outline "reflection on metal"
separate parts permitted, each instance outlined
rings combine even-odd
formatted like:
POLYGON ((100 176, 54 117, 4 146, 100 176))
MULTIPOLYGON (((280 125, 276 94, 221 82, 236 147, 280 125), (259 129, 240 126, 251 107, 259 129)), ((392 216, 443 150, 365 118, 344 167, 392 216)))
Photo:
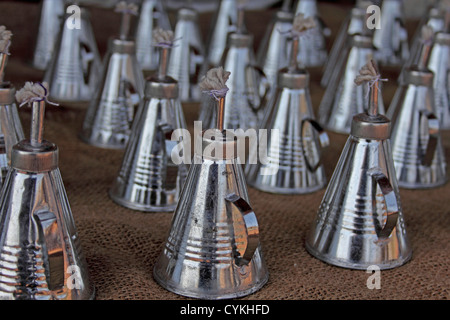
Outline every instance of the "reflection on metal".
POLYGON ((101 60, 90 21, 90 17, 87 9, 81 8, 81 15, 80 28, 68 28, 66 25, 68 19, 72 19, 70 14, 66 14, 61 23, 59 37, 55 47, 53 56, 44 76, 44 82, 49 83, 50 89, 50 96, 52 100, 63 103, 68 102, 85 102, 90 101, 93 97, 100 77, 101 69, 101 60))

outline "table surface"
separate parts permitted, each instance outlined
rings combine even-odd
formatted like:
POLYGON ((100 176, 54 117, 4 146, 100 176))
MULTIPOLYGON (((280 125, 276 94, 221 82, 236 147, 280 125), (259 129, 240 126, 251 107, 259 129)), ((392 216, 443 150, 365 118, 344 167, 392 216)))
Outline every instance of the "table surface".
MULTIPOLYGON (((306 252, 304 244, 305 236, 315 216, 325 190, 321 190, 312 194, 288 196, 268 194, 249 187, 249 196, 259 221, 263 254, 270 273, 270 280, 261 290, 242 299, 258 300, 339 299, 448 299, 450 290, 449 275, 450 201, 450 183, 432 190, 400 190, 406 228, 413 250, 413 256, 410 262, 401 267, 381 272, 381 290, 369 290, 366 284, 369 276, 366 272, 335 267, 314 258, 306 252)), ((165 290, 154 281, 152 274, 154 263, 161 250, 170 225, 172 213, 144 213, 131 210, 115 204, 108 198, 107 191, 116 175, 122 160, 123 151, 101 149, 84 144, 77 137, 87 106, 80 104, 73 106, 49 107, 46 114, 45 138, 57 144, 60 149, 60 168, 92 280, 96 288, 96 299, 147 299, 157 300, 187 299, 165 290)), ((25 81, 41 81, 44 73, 32 69, 28 63, 31 57, 38 24, 39 6, 31 3, 1 1, 0 6, 0 23, 5 25, 14 32, 11 58, 7 70, 6 79, 12 81, 18 89, 22 87, 25 81)), ((104 54, 108 37, 117 32, 119 20, 116 15, 104 9, 92 9, 92 21, 100 51, 104 54)), ((349 7, 321 3, 320 10, 324 20, 330 27, 333 33, 329 41, 330 46, 349 7)), ((347 136, 330 133, 331 145, 324 156, 327 178, 331 176, 347 136)), ((269 21, 275 9, 271 9, 263 12, 248 12, 246 16, 249 31, 255 34, 255 48, 259 42, 266 26, 259 21, 269 21)), ((391 80, 384 85, 383 98, 387 107, 397 87, 396 81, 399 70, 394 68, 381 68, 382 76, 391 80)), ((310 69, 312 101, 316 111, 325 90, 319 85, 321 69, 310 69)), ((187 122, 191 125, 197 116, 199 104, 183 104, 187 122)), ((24 107, 19 112, 27 135, 30 122, 30 111, 24 107)), ((442 132, 447 159, 450 159, 450 132, 442 132)), ((211 20, 208 15, 201 15, 200 26, 206 35, 211 20)), ((417 22, 408 20, 407 24, 410 35, 414 32, 417 22)))

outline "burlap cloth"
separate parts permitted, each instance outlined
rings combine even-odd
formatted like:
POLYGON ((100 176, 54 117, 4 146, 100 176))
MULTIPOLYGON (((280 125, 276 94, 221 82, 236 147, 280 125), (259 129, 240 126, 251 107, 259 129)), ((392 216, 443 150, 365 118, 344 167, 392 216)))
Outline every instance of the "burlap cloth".
MULTIPOLYGON (((366 286, 369 273, 331 266, 308 255, 304 245, 305 236, 320 204, 324 190, 307 195, 287 196, 268 194, 249 188, 249 196, 259 221, 263 254, 270 272, 269 282, 259 291, 242 299, 448 299, 450 293, 449 270, 450 208, 450 182, 442 187, 430 190, 400 190, 407 230, 413 250, 412 260, 402 267, 381 272, 381 290, 369 290, 366 286)), ((47 109, 44 137, 60 146, 60 168, 92 279, 96 285, 96 299, 185 299, 161 288, 152 277, 152 270, 169 228, 172 215, 165 213, 147 214, 127 209, 115 204, 109 199, 107 192, 120 166, 123 152, 99 149, 82 143, 77 137, 84 116, 86 105, 47 109)), ((39 8, 37 4, 6 1, 0 2, 0 23, 8 26, 14 33, 12 52, 6 78, 12 81, 18 89, 27 81, 41 81, 43 73, 34 70, 28 66, 37 30, 39 8)), ((92 21, 101 53, 105 52, 107 38, 118 30, 119 19, 117 15, 103 9, 93 9, 92 21)), ((324 19, 333 31, 330 45, 349 7, 330 4, 321 4, 320 9, 324 19)), ((324 161, 328 178, 330 178, 347 137, 330 133, 331 145, 325 155, 324 161)), ((256 47, 274 10, 264 12, 249 12, 246 17, 249 31, 255 34, 256 47)), ((398 69, 382 69, 382 76, 391 79, 384 87, 383 94, 388 107, 396 88, 398 69)), ((313 104, 317 109, 324 91, 319 85, 321 69, 311 69, 311 91, 313 104)), ((184 108, 187 122, 192 124, 198 112, 198 104, 185 104, 184 108)), ((25 131, 29 132, 30 111, 23 107, 20 112, 25 131)), ((443 138, 447 159, 450 160, 450 132, 443 132, 443 138)), ((210 15, 202 15, 200 21, 205 37, 209 27, 210 15)), ((411 36, 417 25, 416 21, 408 21, 407 25, 411 36)))

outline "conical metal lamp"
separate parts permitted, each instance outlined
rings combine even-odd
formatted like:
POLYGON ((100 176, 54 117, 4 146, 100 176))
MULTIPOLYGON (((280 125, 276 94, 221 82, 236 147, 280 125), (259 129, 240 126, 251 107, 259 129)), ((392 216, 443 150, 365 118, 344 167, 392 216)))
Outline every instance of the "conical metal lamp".
POLYGON ((10 37, 13 35, 4 26, 0 27, 4 31, 0 31, 0 44, 0 186, 2 185, 11 164, 11 148, 20 141, 24 139, 24 135, 15 100, 15 95, 16 91, 13 85, 9 82, 4 80, 5 71, 10 53, 9 52, 9 48, 11 44, 10 37))
MULTIPOLYGON (((184 164, 175 164, 172 159, 172 152, 178 141, 171 141, 173 132, 178 129, 187 129, 182 108, 178 95, 178 86, 176 81, 166 75, 167 65, 170 45, 166 43, 160 48, 161 54, 160 68, 158 73, 146 81, 145 96, 141 103, 131 131, 130 139, 127 146, 120 170, 109 192, 109 196, 117 203, 131 209, 148 212, 173 212, 176 206, 187 175, 188 167, 184 164)), ((158 32, 158 28, 153 32, 158 32)))
POLYGON ((213 17, 209 37, 208 35, 206 62, 204 66, 207 66, 205 73, 210 68, 219 66, 224 52, 226 48, 227 40, 229 34, 236 31, 238 19, 238 5, 237 0, 218 0, 218 9, 213 17))
POLYGON ((404 82, 397 90, 386 115, 391 118, 394 124, 392 134, 392 151, 399 187, 417 189, 438 187, 446 183, 447 179, 446 170, 446 161, 440 133, 440 126, 435 103, 435 95, 433 87, 434 75, 427 67, 432 44, 431 38, 433 33, 430 27, 424 27, 423 31, 428 30, 428 39, 423 43, 420 58, 414 65, 406 69, 404 75, 404 82))
POLYGON ((10 167, 11 157, 10 159, 12 146, 24 139, 24 135, 15 101, 15 88, 9 83, 2 82, 0 85, 0 168, 1 172, 0 179, 0 186, 1 186, 10 167))
MULTIPOLYGON (((337 64, 342 68, 334 70, 332 77, 319 106, 319 122, 325 128, 330 131, 346 134, 350 133, 352 120, 354 115, 365 112, 368 108, 367 102, 366 98, 368 94, 366 87, 356 86, 353 80, 357 76, 359 69, 365 65, 369 59, 373 58, 374 50, 371 37, 357 34, 351 37, 349 45, 350 49, 347 54, 340 57, 341 61, 337 64)), ((379 113, 384 115, 384 105, 382 99, 377 99, 379 113)))
MULTIPOLYGON (((256 128, 258 123, 263 119, 265 109, 264 108, 269 98, 270 92, 270 85, 262 69, 257 66, 253 46, 253 35, 245 31, 244 24, 244 11, 242 7, 239 10, 239 16, 237 30, 236 32, 229 34, 227 45, 221 64, 226 70, 230 70, 231 74, 228 83, 230 90, 226 100, 226 104, 224 116, 224 128, 229 129, 241 129, 245 131, 250 128, 256 128)), ((203 122, 205 127, 213 127, 217 121, 215 112, 213 112, 214 108, 210 99, 203 99, 201 105, 199 120, 203 122)))
POLYGON ((401 84, 403 80, 405 69, 411 67, 420 57, 421 51, 422 49, 421 32, 424 26, 428 26, 436 33, 441 32, 445 32, 446 28, 446 16, 448 20, 450 14, 446 12, 445 8, 440 7, 439 2, 434 6, 430 7, 426 15, 421 19, 411 42, 410 54, 407 61, 404 64, 401 72, 398 79, 399 84, 401 84))
MULTIPOLYGON (((217 97, 218 120, 216 129, 207 130, 196 137, 199 148, 196 149, 187 180, 173 217, 168 237, 153 269, 154 279, 163 287, 179 295, 202 299, 229 299, 248 295, 260 289, 268 280, 269 276, 261 250, 258 223, 249 201, 244 175, 236 151, 236 137, 223 130, 224 95, 226 87, 215 87, 205 87, 205 90, 214 90, 217 97)), ((224 85, 228 76, 218 71, 216 76, 207 74, 207 78, 220 78, 219 83, 224 85)))
POLYGON ((136 53, 137 59, 143 71, 157 71, 159 58, 159 50, 153 46, 152 39, 149 35, 157 28, 161 28, 165 30, 171 30, 171 26, 169 18, 162 1, 160 0, 143 0, 140 8, 140 12, 136 29, 136 53))
POLYGON ((434 75, 433 87, 435 95, 435 100, 436 114, 440 122, 440 130, 450 130, 450 9, 448 7, 444 21, 445 23, 444 30, 439 32, 435 32, 433 44, 431 49, 430 56, 428 63, 428 69, 435 74, 434 75))
POLYGON ((368 5, 372 3, 372 1, 362 0, 358 0, 356 4, 350 13, 342 23, 332 47, 327 60, 325 63, 321 80, 321 86, 325 88, 327 87, 334 70, 341 67, 337 64, 344 61, 339 58, 343 55, 347 54, 350 49, 348 46, 351 42, 350 38, 355 34, 369 35, 369 31, 366 25, 367 9, 368 5))
POLYGON ((383 0, 381 4, 380 19, 380 28, 374 30, 373 44, 376 49, 375 58, 380 65, 389 66, 402 66, 407 60, 410 54, 407 29, 404 24, 404 15, 403 0, 383 0))
MULTIPOLYGON (((327 181, 324 168, 321 162, 321 148, 328 146, 329 140, 327 135, 315 119, 309 88, 309 73, 304 69, 298 68, 297 59, 298 37, 294 37, 292 48, 290 67, 280 70, 278 84, 275 95, 267 107, 267 112, 263 123, 259 129, 266 129, 268 134, 267 143, 267 164, 260 161, 256 164, 250 164, 250 160, 246 165, 246 173, 247 183, 254 188, 268 192, 284 194, 303 194, 313 192, 325 187, 327 181), (280 133, 278 139, 273 137, 275 131, 280 133)), ((251 151, 251 160, 256 159, 256 151, 255 147, 251 151)))
POLYGON ((315 257, 330 264, 345 268, 367 270, 368 267, 377 266, 381 269, 389 269, 401 266, 411 258, 412 252, 405 227, 403 214, 390 145, 390 120, 377 112, 378 89, 375 81, 370 90, 370 99, 368 112, 356 115, 353 120, 351 133, 344 148, 321 203, 320 207, 306 240, 306 250, 315 257))
POLYGON ((299 48, 298 61, 303 64, 304 67, 318 67, 324 65, 328 57, 327 46, 325 36, 330 34, 330 30, 325 25, 319 14, 319 12, 316 0, 298 0, 295 11, 295 15, 302 14, 307 18, 312 17, 316 23, 316 28, 306 37, 302 37, 299 42, 299 48))
POLYGON ((260 44, 257 52, 256 61, 257 65, 261 68, 265 75, 272 91, 267 98, 268 102, 274 94, 277 84, 279 70, 288 67, 289 59, 289 52, 290 40, 287 32, 292 28, 292 24, 294 17, 293 13, 290 10, 290 2, 285 0, 281 9, 274 14, 272 21, 267 28, 264 36, 260 44))
POLYGON ((118 7, 117 11, 122 13, 122 20, 120 36, 109 40, 109 46, 103 67, 102 78, 97 89, 95 97, 89 105, 82 127, 80 137, 84 142, 101 148, 118 149, 124 149, 128 142, 135 113, 135 108, 139 103, 143 96, 144 88, 144 79, 143 72, 136 58, 136 48, 135 41, 128 36, 130 25, 130 21, 131 15, 138 13, 134 7, 131 11, 123 10, 118 7))
MULTIPOLYGON (((37 95, 26 101, 33 104, 31 134, 29 139, 23 140, 13 147, 11 153, 11 167, 4 183, 0 199, 0 300, 85 300, 94 298, 94 287, 90 280, 87 266, 61 176, 58 166, 58 146, 43 139, 43 124, 47 87, 40 85, 26 85, 27 97, 37 95)), ((18 96, 19 103, 23 99, 18 96)))
POLYGON ((90 20, 89 12, 85 8, 81 8, 80 14, 79 25, 74 25, 72 14, 66 14, 61 22, 59 36, 55 46, 53 55, 44 76, 44 81, 50 84, 50 96, 52 100, 62 103, 68 103, 89 102, 94 96, 95 92, 101 73, 101 61, 90 20))
POLYGON ((198 88, 198 82, 202 66, 205 60, 205 52, 204 45, 198 23, 198 13, 194 9, 186 7, 178 10, 177 21, 174 33, 177 40, 177 45, 173 49, 171 53, 168 68, 168 75, 175 79, 178 83, 179 87, 179 97, 182 102, 200 102, 201 94, 198 88))
POLYGON ((41 70, 46 70, 52 58, 55 47, 57 41, 61 23, 61 19, 64 17, 65 0, 42 0, 41 5, 40 21, 39 25, 38 34, 33 56, 32 65, 35 68, 41 70))

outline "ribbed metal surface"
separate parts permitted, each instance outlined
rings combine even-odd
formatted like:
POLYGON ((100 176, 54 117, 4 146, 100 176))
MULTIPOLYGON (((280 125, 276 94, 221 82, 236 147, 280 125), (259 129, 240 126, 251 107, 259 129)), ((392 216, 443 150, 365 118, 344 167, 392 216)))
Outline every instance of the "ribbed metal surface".
POLYGON ((24 139, 24 135, 16 104, 2 105, 0 103, 0 168, 1 172, 0 179, 0 186, 1 186, 6 176, 8 169, 10 165, 10 154, 12 146, 16 144, 20 141, 24 139))
POLYGON ((88 101, 92 99, 96 87, 100 76, 101 66, 101 61, 87 11, 82 9, 81 14, 80 29, 69 29, 66 25, 67 20, 71 16, 67 16, 61 21, 59 38, 55 46, 55 51, 43 80, 49 83, 50 92, 49 96, 55 101, 72 102, 88 101))
POLYGON ((87 266, 83 255, 70 208, 59 171, 57 169, 49 172, 38 174, 26 174, 11 170, 7 177, 0 204, 0 299, 13 300, 43 300, 56 299, 67 300, 92 299, 94 295, 93 285, 89 280, 87 266), (72 271, 77 271, 76 276, 72 275, 72 271))
POLYGON ((403 76, 406 69, 416 63, 419 57, 422 46, 421 33, 423 26, 427 26, 431 28, 435 33, 445 31, 445 14, 436 8, 431 8, 427 14, 422 19, 419 23, 420 24, 416 27, 416 31, 412 39, 411 44, 410 54, 407 60, 403 65, 401 73, 399 77, 399 82, 403 81, 403 76))
MULTIPOLYGON (((252 68, 255 66, 255 59, 252 47, 238 47, 232 45, 226 49, 222 63, 223 68, 231 73, 227 83, 229 90, 225 102, 224 125, 224 129, 241 129, 245 131, 250 128, 255 128, 258 122, 262 117, 264 110, 256 110, 261 106, 262 100, 259 94, 259 82, 249 83, 248 78, 260 79, 256 69, 252 68)), ((202 101, 200 119, 203 123, 203 128, 213 128, 216 124, 216 117, 212 99, 206 96, 202 101)))
POLYGON ((220 0, 216 13, 212 21, 212 27, 209 35, 207 47, 207 55, 206 64, 209 68, 212 67, 219 66, 221 60, 226 47, 228 34, 236 30, 238 11, 236 0, 220 0))
POLYGON ((61 22, 61 18, 64 14, 64 0, 43 0, 42 3, 39 28, 36 43, 32 64, 34 68, 41 70, 45 70, 50 62, 54 51, 60 28, 61 22))
POLYGON ((143 95, 144 89, 144 80, 142 71, 134 54, 119 53, 109 52, 106 58, 103 73, 103 78, 99 84, 97 93, 95 98, 90 104, 85 117, 82 130, 80 136, 85 142, 102 148, 123 149, 126 147, 131 131, 132 122, 134 118, 135 109, 143 95))
POLYGON ((197 154, 194 163, 200 163, 191 165, 190 171, 177 208, 174 214, 168 238, 154 268, 154 276, 157 282, 167 289, 176 293, 187 296, 205 299, 214 299, 235 298, 249 294, 261 288, 266 282, 268 278, 268 273, 258 244, 249 265, 238 266, 236 262, 237 257, 242 254, 247 244, 247 230, 242 218, 242 214, 233 207, 226 200, 227 195, 234 193, 248 202, 248 197, 244 177, 239 164, 234 160, 228 162, 222 161, 202 160, 197 154))
POLYGON ((437 137, 437 146, 434 152, 433 159, 430 166, 422 164, 430 138, 427 128, 426 121, 423 112, 429 112, 435 115, 434 96, 432 88, 425 86, 418 86, 410 84, 398 88, 391 104, 387 115, 393 122, 393 126, 391 138, 392 144, 392 154, 396 170, 398 182, 401 187, 410 188, 426 188, 439 186, 446 182, 446 162, 440 135, 437 137))
POLYGON ((257 56, 257 64, 264 72, 271 87, 271 92, 268 98, 269 101, 271 96, 272 97, 276 90, 279 70, 288 66, 289 56, 288 47, 289 41, 288 42, 289 32, 292 28, 292 23, 294 16, 292 13, 279 11, 275 15, 272 21, 269 25, 258 49, 257 56))
POLYGON ((305 157, 309 158, 311 163, 318 163, 320 159, 320 146, 317 133, 309 123, 303 123, 307 127, 303 128, 302 119, 314 119, 313 107, 310 100, 309 89, 294 89, 279 88, 272 103, 268 105, 268 111, 261 129, 268 129, 267 161, 263 164, 260 159, 257 164, 246 164, 246 174, 248 183, 253 187, 267 192, 293 194, 299 194, 313 192, 324 187, 326 183, 326 178, 323 166, 319 166, 314 172, 309 169, 305 161, 305 157), (272 139, 271 130, 279 130, 279 139, 272 139), (273 172, 273 174, 263 174, 266 172, 273 172))
POLYGON ((435 42, 433 46, 428 64, 428 68, 434 73, 433 90, 434 88, 435 100, 436 114, 440 121, 441 126, 441 130, 450 130, 450 68, 449 70, 450 62, 450 33, 441 33, 435 35, 435 42))
POLYGON ((133 125, 130 140, 127 146, 120 170, 109 193, 112 199, 118 203, 132 209, 150 212, 169 212, 174 211, 186 178, 188 169, 186 164, 175 165, 172 161, 170 152, 178 141, 170 141, 172 134, 167 135, 163 130, 162 125, 173 130, 186 128, 182 107, 178 99, 163 99, 151 98, 143 101, 139 108, 138 116, 133 125))
POLYGON ((197 20, 198 13, 191 9, 183 8, 179 10, 177 23, 175 27, 174 35, 174 39, 177 39, 174 46, 171 50, 168 68, 168 75, 178 81, 179 87, 179 97, 181 102, 192 101, 200 101, 201 93, 198 87, 201 66, 203 65, 205 58, 205 50, 197 20))
POLYGON ((365 269, 369 266, 376 265, 383 269, 392 268, 403 264, 411 258, 411 250, 406 233, 396 179, 390 152, 389 140, 380 141, 360 139, 350 136, 344 148, 336 168, 325 193, 318 212, 306 241, 306 248, 314 256, 330 264, 353 269, 365 269), (380 187, 373 181, 372 170, 380 171, 388 178, 396 196, 399 213, 397 224, 388 238, 380 241, 377 234, 386 222, 387 209, 380 187))
POLYGON ((348 54, 348 49, 350 51, 349 40, 353 34, 363 34, 365 26, 364 19, 366 14, 365 10, 355 7, 343 22, 338 33, 330 51, 329 56, 325 64, 323 73, 321 81, 321 86, 326 88, 329 83, 331 77, 335 68, 339 67, 337 64, 340 56, 348 54))

